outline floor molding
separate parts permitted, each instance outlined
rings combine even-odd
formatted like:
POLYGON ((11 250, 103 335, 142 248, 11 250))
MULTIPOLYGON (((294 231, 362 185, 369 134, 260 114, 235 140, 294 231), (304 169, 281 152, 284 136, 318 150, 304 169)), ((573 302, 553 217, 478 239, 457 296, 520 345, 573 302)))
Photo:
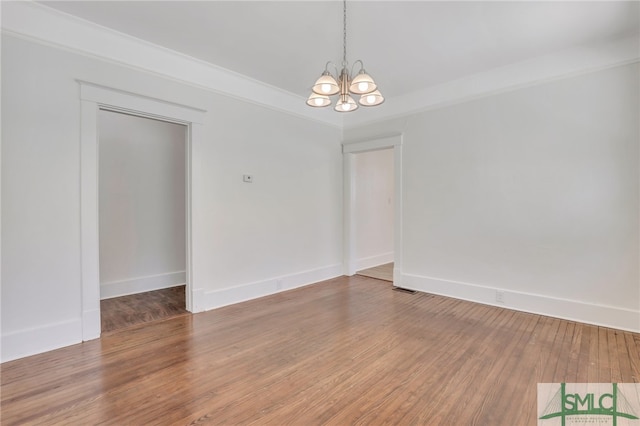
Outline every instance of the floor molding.
POLYGON ((72 320, 64 321, 40 327, 26 329, 2 335, 1 354, 0 362, 5 362, 45 352, 67 346, 82 342, 82 323, 79 318, 72 320))
POLYGON ((100 288, 100 298, 101 300, 145 292, 159 290, 186 284, 186 275, 185 271, 170 272, 121 280, 101 283, 100 288))
POLYGON ((402 274, 401 284, 405 288, 440 295, 473 302, 573 321, 640 333, 640 311, 604 305, 587 303, 578 301, 485 286, 410 274, 402 274), (496 294, 499 290, 502 294, 504 303, 496 302, 496 294))
POLYGON ((371 256, 364 258, 357 259, 355 265, 356 271, 358 271, 389 263, 394 262, 394 252, 388 252, 382 254, 371 256))
POLYGON ((293 289, 337 277, 343 275, 343 264, 336 264, 320 268, 296 273, 228 288, 211 291, 205 293, 206 310, 214 309, 233 304, 254 299, 276 293, 293 289))

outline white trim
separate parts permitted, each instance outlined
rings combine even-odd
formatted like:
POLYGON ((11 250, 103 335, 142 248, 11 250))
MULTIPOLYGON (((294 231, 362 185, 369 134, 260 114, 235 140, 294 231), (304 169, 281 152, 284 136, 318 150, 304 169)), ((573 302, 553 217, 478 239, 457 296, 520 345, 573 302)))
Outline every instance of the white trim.
POLYGON ((81 158, 80 163, 80 188, 81 260, 82 301, 82 341, 90 340, 100 336, 101 327, 99 311, 100 311, 99 276, 98 205, 97 197, 98 191, 98 148, 97 141, 98 135, 97 122, 98 106, 95 102, 81 101, 81 128, 80 137, 81 141, 80 154, 81 158))
POLYGON ((169 288, 186 284, 186 271, 178 271, 131 278, 120 280, 106 282, 102 282, 100 286, 100 294, 101 300, 145 292, 169 288))
POLYGON ((361 141, 343 141, 343 153, 359 153, 384 149, 393 148, 397 145, 402 145, 401 136, 403 135, 397 134, 395 135, 385 136, 373 139, 368 139, 361 141))
POLYGON ((390 263, 394 261, 394 254, 395 253, 391 252, 381 254, 358 259, 355 262, 357 272, 358 271, 390 263))
POLYGON ((111 29, 49 7, 42 4, 29 1, 17 1, 15 2, 3 2, 2 26, 4 34, 25 38, 39 43, 66 49, 85 56, 96 58, 165 77, 203 89, 211 91, 275 110, 337 127, 342 127, 342 117, 331 110, 317 110, 306 105, 306 98, 215 65, 111 29))
POLYGON ((359 270, 355 252, 355 198, 354 155, 358 153, 392 148, 394 153, 394 196, 395 200, 394 211, 394 249, 393 253, 394 261, 394 285, 401 286, 403 222, 402 213, 403 208, 402 175, 402 151, 403 137, 400 133, 362 141, 343 141, 343 249, 344 275, 351 276, 359 270))
POLYGON ((493 95, 530 86, 537 85, 565 78, 640 61, 640 42, 636 36, 595 45, 580 46, 479 73, 396 97, 388 98, 380 108, 368 108, 360 114, 351 114, 345 117, 344 128, 353 128, 378 121, 391 119, 493 95))
MULTIPOLYGON (((101 337, 100 336, 101 324, 100 308, 100 304, 98 299, 97 308, 92 308, 92 306, 85 307, 83 303, 82 319, 81 317, 82 325, 82 341, 86 341, 101 337)), ((84 298, 84 290, 83 292, 83 300, 84 298)))
POLYGON ((81 342, 82 325, 79 319, 60 322, 39 327, 25 329, 2 335, 2 350, 0 362, 5 362, 56 349, 62 347, 76 344, 81 342))
POLYGON ((33 1, 3 2, 2 33, 19 37, 149 73, 279 111, 337 127, 349 128, 474 99, 574 75, 640 61, 637 36, 585 46, 579 46, 490 70, 400 96, 387 98, 384 104, 377 108, 362 109, 359 113, 346 115, 337 114, 330 109, 308 108, 303 97, 226 69, 105 27, 33 1))
MULTIPOLYGON (((0 138, 0 237, 2 234, 2 198, 1 194, 2 190, 1 174, 1 167, 2 161, 1 157, 2 149, 1 136, 0 138)), ((0 304, 1 306, 2 272, 2 245, 0 242, 0 304)), ((2 362, 2 350, 4 337, 1 334, 2 327, 1 325, 2 321, 0 312, 0 362, 2 362)), ((2 102, 0 102, 0 129, 2 126, 2 115, 1 106, 2 102)), ((2 41, 0 39, 0 65, 1 63, 2 57, 1 50, 2 52, 1 45, 2 41)), ((0 21, 2 14, 2 2, 0 2, 0 21)), ((1 83, 0 88, 1 90, 1 83)))
POLYGON ((635 332, 640 332, 640 311, 605 305, 587 303, 574 300, 564 299, 554 297, 468 283, 453 281, 437 278, 408 274, 402 274, 402 287, 423 292, 441 295, 458 299, 520 311, 549 316, 563 319, 635 332), (496 303, 496 291, 502 291, 504 298, 504 303, 496 303))
POLYGON ((187 284, 185 295, 186 309, 191 312, 195 313, 203 311, 204 290, 200 287, 201 283, 195 278, 193 265, 194 249, 194 243, 193 226, 195 211, 194 206, 196 201, 193 196, 194 191, 193 186, 195 182, 194 176, 198 176, 200 172, 201 163, 193 160, 193 151, 199 150, 200 145, 204 139, 203 124, 192 123, 188 128, 186 160, 187 161, 186 168, 186 202, 189 210, 186 219, 186 234, 187 238, 186 245, 186 273, 185 280, 187 284))
POLYGON ((355 159, 353 154, 345 152, 343 147, 343 253, 344 275, 351 276, 357 272, 355 244, 356 239, 355 212, 354 204, 355 192, 355 159))
POLYGON ((193 144, 199 144, 202 133, 200 128, 205 116, 204 110, 150 98, 85 82, 79 80, 81 105, 81 163, 80 196, 81 233, 82 309, 82 340, 88 340, 100 337, 100 302, 98 219, 98 141, 97 116, 99 109, 123 111, 140 116, 154 118, 183 124, 188 127, 187 146, 187 192, 186 209, 187 213, 186 246, 186 309, 192 312, 197 312, 196 307, 203 305, 194 299, 194 294, 201 294, 193 280, 192 267, 192 208, 192 193, 190 186, 192 182, 191 155, 193 144))
POLYGON ((111 88, 81 80, 77 80, 80 84, 81 94, 80 96, 82 100, 98 103, 102 106, 108 106, 110 110, 126 113, 135 113, 138 111, 156 111, 163 115, 150 112, 144 114, 151 118, 158 118, 167 121, 182 123, 195 123, 202 124, 206 111, 202 109, 135 94, 128 92, 111 88))
POLYGON ((342 264, 335 264, 324 267, 282 276, 276 277, 269 279, 211 291, 205 293, 206 301, 205 310, 214 309, 258 298, 331 279, 342 275, 342 264))

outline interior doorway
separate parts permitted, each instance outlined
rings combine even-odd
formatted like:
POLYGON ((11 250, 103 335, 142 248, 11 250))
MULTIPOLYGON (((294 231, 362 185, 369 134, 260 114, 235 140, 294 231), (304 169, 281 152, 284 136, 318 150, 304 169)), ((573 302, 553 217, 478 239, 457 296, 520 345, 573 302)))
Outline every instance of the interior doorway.
POLYGON ((206 110, 82 81, 78 81, 80 101, 80 229, 81 251, 80 262, 81 266, 82 340, 87 341, 100 337, 101 332, 98 212, 98 115, 101 110, 120 112, 185 125, 188 131, 186 153, 187 170, 186 215, 186 277, 185 296, 186 310, 190 312, 199 312, 204 310, 205 293, 199 282, 194 277, 194 265, 193 254, 194 250, 193 225, 193 216, 192 209, 193 199, 192 190, 194 174, 198 173, 199 164, 194 165, 192 160, 194 153, 204 142, 203 124, 206 116, 206 110))
POLYGON ((186 258, 187 126, 180 124, 104 109, 98 111, 98 201, 101 332, 107 332, 137 324, 185 314, 186 258))
POLYGON ((353 164, 354 193, 353 214, 355 219, 354 246, 354 252, 357 274, 386 281, 393 282, 393 250, 394 241, 393 237, 394 217, 394 166, 393 149, 386 148, 377 150, 355 153, 353 164))
POLYGON ((375 266, 386 265, 384 273, 388 273, 390 260, 392 260, 392 278, 395 286, 400 286, 402 273, 402 134, 387 137, 362 141, 343 143, 344 168, 344 255, 345 275, 350 276, 361 270, 375 266), (369 179, 371 174, 376 175, 375 171, 370 170, 361 176, 359 172, 359 159, 371 160, 373 166, 380 163, 375 157, 384 157, 386 154, 390 158, 383 160, 391 162, 390 176, 385 177, 385 173, 378 173, 380 179, 387 179, 387 182, 379 186, 375 184, 366 190, 370 192, 371 197, 365 200, 359 199, 358 190, 362 194, 363 188, 358 189, 359 181, 369 179), (392 250, 386 253, 384 247, 389 247, 389 241, 376 241, 378 253, 363 253, 360 246, 372 243, 365 238, 359 238, 359 233, 367 232, 367 227, 374 230, 383 223, 391 223, 392 243, 392 250), (383 209, 386 202, 389 211, 374 216, 360 215, 359 210, 375 208, 383 209), (373 223, 364 224, 361 222, 369 220, 374 217, 373 223), (368 158, 360 154, 374 153, 368 158), (391 185, 393 190, 385 189, 386 185, 391 185))

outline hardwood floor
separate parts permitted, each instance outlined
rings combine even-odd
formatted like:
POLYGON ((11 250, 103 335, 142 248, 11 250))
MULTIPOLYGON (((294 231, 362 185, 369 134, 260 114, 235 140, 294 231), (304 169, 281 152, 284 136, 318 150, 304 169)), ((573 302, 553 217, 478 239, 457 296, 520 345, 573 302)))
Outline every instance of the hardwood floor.
POLYGON ((363 424, 438 425, 536 425, 536 386, 538 382, 640 382, 640 335, 421 293, 414 294, 392 291, 388 283, 361 276, 340 278, 212 311, 128 327, 95 340, 1 365, 1 403, 2 425, 42 424, 47 425, 184 425, 188 424, 243 425, 340 425, 363 424))
POLYGON ((165 289, 108 299, 101 300, 101 329, 103 333, 121 329, 137 324, 169 318, 180 315, 188 314, 185 308, 185 285, 165 289))
POLYGON ((377 279, 386 281, 393 282, 393 271, 394 263, 392 262, 382 265, 381 265, 363 270, 357 272, 358 275, 364 276, 377 279))

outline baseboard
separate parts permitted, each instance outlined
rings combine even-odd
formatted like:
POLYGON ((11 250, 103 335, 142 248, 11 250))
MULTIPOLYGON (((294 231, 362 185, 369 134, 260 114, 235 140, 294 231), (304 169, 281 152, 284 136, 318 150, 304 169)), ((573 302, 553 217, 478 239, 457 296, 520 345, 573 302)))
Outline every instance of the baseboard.
POLYGON ((94 339, 99 338, 101 333, 101 318, 99 309, 83 311, 82 328, 82 340, 86 341, 94 339))
POLYGON ((401 274, 401 286, 405 288, 504 308, 601 326, 635 332, 640 332, 640 311, 604 305, 586 303, 578 301, 485 286, 416 275, 401 274), (502 291, 505 303, 496 303, 496 291, 502 291))
POLYGON ((122 280, 101 283, 100 288, 100 299, 106 299, 162 289, 186 284, 186 275, 185 271, 176 271, 167 273, 138 277, 122 280))
POLYGON ((205 310, 213 309, 241 302, 300 287, 344 275, 343 274, 343 264, 337 264, 320 268, 277 277, 261 281, 249 283, 233 287, 211 291, 205 293, 205 310))
POLYGON ((0 362, 5 362, 49 351, 63 347, 79 343, 82 341, 82 323, 80 318, 77 319, 65 321, 40 327, 22 330, 2 335, 0 362))
POLYGON ((355 260, 355 270, 358 271, 389 263, 394 261, 394 252, 390 252, 368 257, 355 260))

